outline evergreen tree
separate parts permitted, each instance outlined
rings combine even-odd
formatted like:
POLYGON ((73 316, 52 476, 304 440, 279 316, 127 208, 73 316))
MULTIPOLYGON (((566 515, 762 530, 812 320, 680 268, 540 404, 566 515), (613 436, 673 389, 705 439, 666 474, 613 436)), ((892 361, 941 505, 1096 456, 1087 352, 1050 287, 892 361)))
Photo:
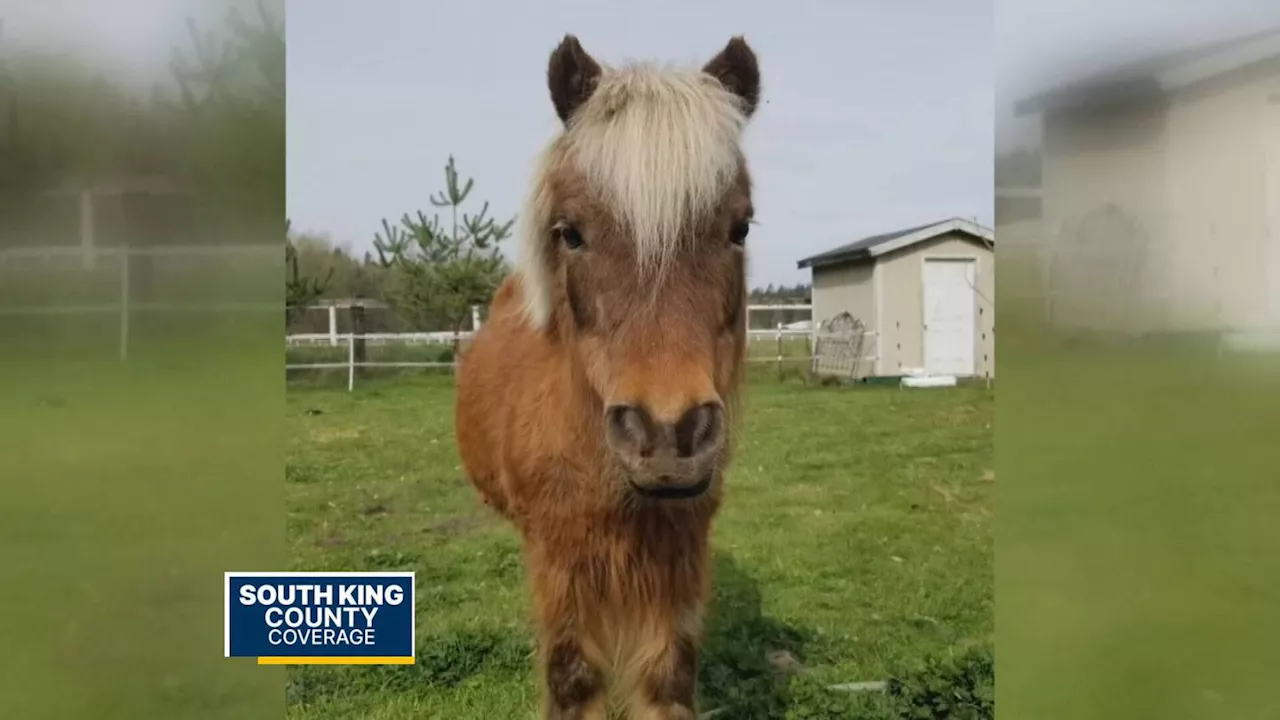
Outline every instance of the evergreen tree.
POLYGON ((473 178, 460 182, 454 159, 451 155, 445 168, 445 189, 430 198, 431 205, 449 211, 449 226, 442 225, 438 215, 428 217, 419 210, 412 216, 404 214, 399 225, 393 225, 384 219, 382 232, 375 234, 374 245, 380 264, 392 271, 386 291, 388 299, 411 324, 420 328, 441 322, 456 334, 471 317, 471 306, 488 303, 508 268, 498 245, 512 234, 515 218, 501 224, 488 215, 490 204, 486 201, 475 216, 461 210, 475 186, 473 178))

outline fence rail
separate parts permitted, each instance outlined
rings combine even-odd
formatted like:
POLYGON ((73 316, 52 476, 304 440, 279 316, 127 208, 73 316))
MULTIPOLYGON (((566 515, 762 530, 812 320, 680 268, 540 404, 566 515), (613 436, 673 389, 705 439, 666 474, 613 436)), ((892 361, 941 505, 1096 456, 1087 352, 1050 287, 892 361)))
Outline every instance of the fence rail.
POLYGON ((194 258, 203 262, 211 258, 230 259, 250 258, 256 263, 281 256, 281 248, 273 244, 250 244, 230 243, 214 245, 131 246, 125 245, 103 247, 94 245, 5 247, 0 249, 0 269, 8 273, 25 271, 43 265, 46 269, 67 270, 66 261, 76 261, 75 267, 79 272, 110 271, 117 275, 113 301, 77 304, 60 304, 8 305, 0 308, 0 317, 99 316, 114 317, 118 330, 118 355, 121 360, 128 360, 131 336, 130 317, 148 313, 188 313, 281 312, 279 303, 234 301, 178 303, 145 302, 134 299, 132 290, 131 265, 135 258, 168 259, 194 258), (118 267, 98 267, 101 259, 113 259, 118 267))
MULTIPOLYGON (((363 340, 366 346, 418 346, 433 345, 448 346, 470 340, 475 335, 473 331, 444 332, 383 333, 310 333, 285 336, 286 348, 346 346, 346 361, 286 362, 286 371, 347 369, 348 390, 354 390, 358 368, 456 368, 456 361, 376 361, 356 359, 357 340, 363 340)), ((808 329, 793 329, 779 327, 772 329, 747 330, 748 343, 773 340, 779 345, 776 356, 747 357, 749 363, 776 363, 780 370, 786 362, 812 363, 812 331, 808 329), (786 341, 798 339, 806 340, 806 353, 798 355, 785 353, 786 341)))

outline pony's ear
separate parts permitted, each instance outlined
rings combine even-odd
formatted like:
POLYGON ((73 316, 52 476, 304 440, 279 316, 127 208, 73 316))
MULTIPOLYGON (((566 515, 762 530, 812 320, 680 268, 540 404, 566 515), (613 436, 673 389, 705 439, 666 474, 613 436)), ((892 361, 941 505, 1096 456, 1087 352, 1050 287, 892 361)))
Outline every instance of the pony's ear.
POLYGON ((742 99, 745 114, 749 117, 753 114, 758 104, 760 92, 760 77, 756 55, 741 36, 734 36, 728 43, 724 49, 704 66, 703 71, 717 79, 728 90, 742 99))
POLYGON ((567 123, 575 111, 588 100, 595 88, 601 74, 601 67, 582 47, 577 38, 569 33, 551 54, 547 71, 550 94, 557 113, 562 122, 567 123))

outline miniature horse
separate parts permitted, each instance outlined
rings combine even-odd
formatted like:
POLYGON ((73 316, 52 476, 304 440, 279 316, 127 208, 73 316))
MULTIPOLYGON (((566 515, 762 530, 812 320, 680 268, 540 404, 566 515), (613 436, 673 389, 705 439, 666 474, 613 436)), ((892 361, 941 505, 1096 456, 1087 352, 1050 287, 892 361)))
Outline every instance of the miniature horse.
POLYGON ((546 718, 602 718, 619 704, 637 718, 694 718, 697 657, 709 584, 708 530, 721 500, 734 401, 744 371, 746 294, 744 245, 752 217, 751 187, 739 139, 759 100, 759 74, 755 53, 737 36, 703 68, 683 70, 636 64, 615 68, 600 65, 569 35, 551 55, 547 72, 551 99, 564 128, 542 154, 524 217, 520 260, 493 298, 489 319, 461 360, 458 374, 457 437, 465 471, 486 502, 522 532, 538 633, 546 718))

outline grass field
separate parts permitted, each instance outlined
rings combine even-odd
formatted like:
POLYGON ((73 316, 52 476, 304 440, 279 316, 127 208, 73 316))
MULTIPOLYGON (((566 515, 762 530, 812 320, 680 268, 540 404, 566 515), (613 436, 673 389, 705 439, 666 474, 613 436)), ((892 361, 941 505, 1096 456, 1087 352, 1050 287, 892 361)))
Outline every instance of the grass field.
POLYGON ((1003 718, 1149 718, 1203 720, 1280 717, 1274 670, 1280 663, 1280 613, 1280 535, 1275 529, 1280 503, 1280 450, 1276 432, 1280 393, 1280 366, 1275 355, 1219 356, 1215 342, 1193 337, 1101 342, 1036 336, 1006 320, 1002 338, 999 461, 1001 478, 998 568, 1000 691, 998 702, 1003 718))
POLYGON ((283 672, 222 658, 222 572, 284 565, 283 498, 283 382, 275 363, 279 329, 227 321, 230 330, 210 338, 207 322, 198 338, 139 338, 129 363, 118 361, 111 338, 96 347, 77 331, 81 323, 48 324, 42 336, 0 334, 0 458, 0 711, 0 719, 53 720, 90 717, 102 720, 153 720, 281 717, 283 672))
MULTIPOLYGON (((933 391, 827 388, 760 380, 749 387, 739 456, 729 478, 726 505, 714 528, 715 596, 701 672, 702 709, 725 708, 726 718, 897 717, 903 712, 885 696, 831 692, 829 684, 912 676, 931 663, 990 651, 993 627, 994 396, 984 389, 967 388, 933 391)), ((417 570, 418 579, 418 664, 399 667, 302 667, 290 669, 286 696, 289 718, 447 719, 533 717, 538 704, 523 569, 516 533, 481 506, 461 474, 452 436, 453 379, 439 374, 372 382, 357 390, 294 388, 288 395, 287 506, 292 570, 417 570)), ((961 666, 948 675, 935 668, 922 685, 970 682, 961 666)), ((924 695, 956 696, 949 687, 926 689, 924 695)))

